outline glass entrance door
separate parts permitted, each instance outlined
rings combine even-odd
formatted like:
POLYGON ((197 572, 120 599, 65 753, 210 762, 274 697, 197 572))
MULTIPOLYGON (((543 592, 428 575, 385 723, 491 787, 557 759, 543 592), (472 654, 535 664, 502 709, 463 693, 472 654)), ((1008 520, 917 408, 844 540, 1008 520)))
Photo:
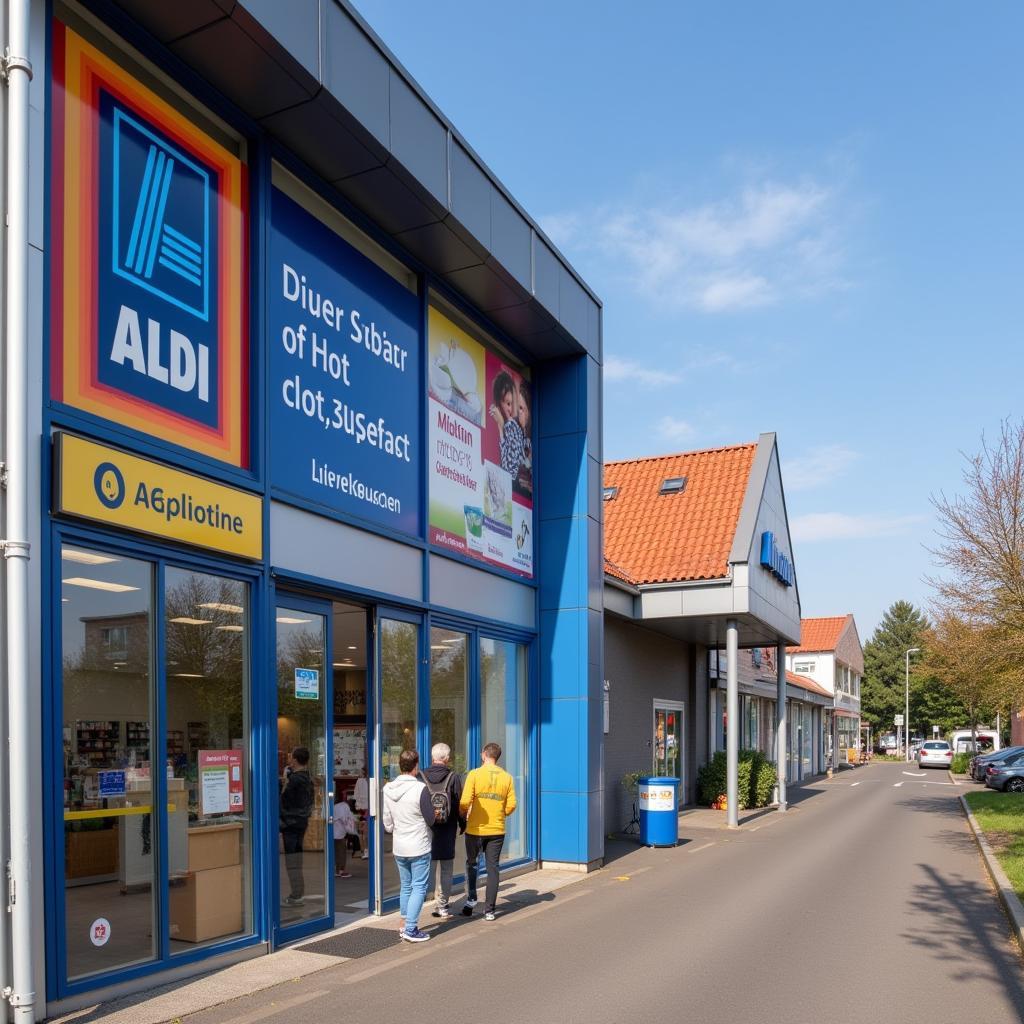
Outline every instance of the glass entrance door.
POLYGON ((383 787, 400 773, 399 756, 404 749, 418 749, 422 759, 429 763, 429 751, 423 748, 427 735, 419 728, 420 691, 423 676, 419 668, 424 662, 422 617, 390 609, 378 609, 376 634, 377 651, 374 777, 371 782, 375 797, 371 807, 371 828, 374 836, 373 849, 376 883, 374 897, 375 911, 381 914, 385 902, 399 896, 399 880, 392 853, 392 837, 382 829, 380 814, 383 787))
POLYGON ((327 628, 329 605, 279 595, 276 613, 278 829, 277 864, 278 894, 277 941, 287 941, 333 922, 332 849, 331 841, 333 786, 331 771, 331 680, 326 668, 331 660, 327 628))
POLYGON ((685 788, 682 772, 683 704, 678 702, 656 700, 654 704, 653 729, 653 775, 680 778, 679 798, 682 803, 685 788))

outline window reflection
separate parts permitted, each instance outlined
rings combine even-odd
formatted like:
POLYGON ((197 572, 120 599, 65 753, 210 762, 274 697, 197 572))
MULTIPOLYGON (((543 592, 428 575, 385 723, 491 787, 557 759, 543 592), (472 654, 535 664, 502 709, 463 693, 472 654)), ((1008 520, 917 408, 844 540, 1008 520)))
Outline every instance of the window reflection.
POLYGON ((451 766, 458 774, 468 771, 467 751, 468 636, 464 633, 441 628, 431 628, 430 724, 431 745, 441 742, 448 744, 452 751, 451 766))

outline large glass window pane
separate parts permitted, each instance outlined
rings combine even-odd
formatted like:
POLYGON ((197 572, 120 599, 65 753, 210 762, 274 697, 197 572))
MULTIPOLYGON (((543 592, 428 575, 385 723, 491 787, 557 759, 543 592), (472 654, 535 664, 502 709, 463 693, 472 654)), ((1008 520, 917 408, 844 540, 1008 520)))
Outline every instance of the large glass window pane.
POLYGON ((279 826, 280 923, 283 927, 327 914, 327 785, 334 783, 328 779, 327 750, 327 713, 325 691, 326 621, 322 615, 279 605, 276 616, 277 627, 279 826))
POLYGON ((235 580, 168 567, 165 576, 165 640, 168 783, 169 936, 173 953, 251 931, 250 816, 248 698, 248 586, 235 580))
POLYGON ((465 633, 434 627, 431 631, 431 665, 430 692, 431 744, 446 743, 452 750, 451 767, 462 775, 468 770, 467 740, 468 637, 465 633))
POLYGON ((526 857, 528 849, 528 769, 527 650, 525 645, 484 637, 480 637, 480 664, 482 744, 497 742, 503 749, 503 767, 513 776, 519 807, 506 823, 506 838, 502 853, 503 861, 526 857))
POLYGON ((151 643, 153 568, 149 563, 65 545, 62 550, 62 579, 63 797, 67 973, 70 979, 154 959, 156 850, 161 818, 153 813, 150 747, 154 703, 151 643))
MULTIPOLYGON (((400 775, 399 756, 403 749, 415 749, 417 742, 417 687, 419 656, 419 627, 415 623, 383 618, 380 623, 381 729, 380 786, 400 775)), ((391 897, 399 893, 399 881, 392 853, 392 836, 381 829, 381 843, 382 899, 391 897)))

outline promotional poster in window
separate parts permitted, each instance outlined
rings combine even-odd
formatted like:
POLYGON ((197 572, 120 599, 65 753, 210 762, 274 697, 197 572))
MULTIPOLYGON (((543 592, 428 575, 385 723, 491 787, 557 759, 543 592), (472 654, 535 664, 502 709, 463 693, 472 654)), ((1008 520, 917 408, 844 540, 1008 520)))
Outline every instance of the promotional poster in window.
POLYGON ((429 428, 430 542, 462 555, 533 578, 533 469, 532 430, 533 397, 529 380, 522 372, 487 349, 434 307, 429 310, 429 428))

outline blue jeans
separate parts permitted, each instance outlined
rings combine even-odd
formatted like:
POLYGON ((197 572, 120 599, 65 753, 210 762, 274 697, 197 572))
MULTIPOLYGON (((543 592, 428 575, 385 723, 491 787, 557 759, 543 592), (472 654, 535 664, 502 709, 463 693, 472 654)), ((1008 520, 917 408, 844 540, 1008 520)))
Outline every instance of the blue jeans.
POLYGON ((407 933, 414 932, 418 926, 418 919, 425 900, 429 878, 431 862, 430 851, 417 857, 395 856, 400 878, 400 914, 405 920, 405 929, 407 933))

